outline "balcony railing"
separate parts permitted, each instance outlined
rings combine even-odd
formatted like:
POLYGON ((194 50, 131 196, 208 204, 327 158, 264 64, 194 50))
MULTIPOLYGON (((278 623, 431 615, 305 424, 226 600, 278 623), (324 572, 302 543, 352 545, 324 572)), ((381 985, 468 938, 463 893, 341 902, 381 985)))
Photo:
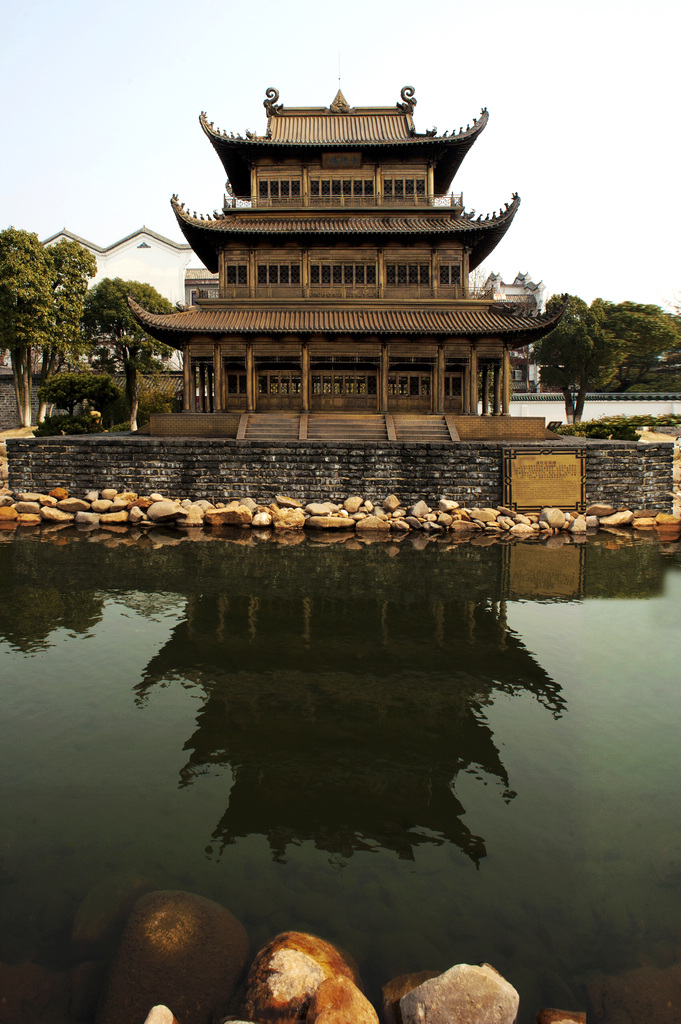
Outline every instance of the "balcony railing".
POLYGON ((379 207, 400 208, 427 207, 463 209, 463 193, 451 193, 446 195, 426 196, 413 195, 397 196, 357 196, 345 195, 270 197, 225 197, 224 210, 239 208, 249 209, 296 208, 374 208, 379 207))

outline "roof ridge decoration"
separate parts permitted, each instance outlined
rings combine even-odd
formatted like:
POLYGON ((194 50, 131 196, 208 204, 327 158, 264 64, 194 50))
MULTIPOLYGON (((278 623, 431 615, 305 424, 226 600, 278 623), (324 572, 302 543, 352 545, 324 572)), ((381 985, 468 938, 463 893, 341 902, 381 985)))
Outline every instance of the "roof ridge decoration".
POLYGON ((266 98, 263 102, 268 118, 277 115, 283 108, 283 104, 278 104, 277 102, 279 98, 279 91, 273 87, 268 87, 266 90, 266 98))
POLYGON ((344 96, 340 88, 339 88, 334 99, 329 107, 329 112, 340 114, 348 114, 352 112, 352 109, 344 96))
POLYGON ((401 98, 403 102, 397 102, 397 109, 409 115, 413 115, 414 109, 417 104, 417 100, 415 98, 415 87, 406 84, 401 90, 401 98))

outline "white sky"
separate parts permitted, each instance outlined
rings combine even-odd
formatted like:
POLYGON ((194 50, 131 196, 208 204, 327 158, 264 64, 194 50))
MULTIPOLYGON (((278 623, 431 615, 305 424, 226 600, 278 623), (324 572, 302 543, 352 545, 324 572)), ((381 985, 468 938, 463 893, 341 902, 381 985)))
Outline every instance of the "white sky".
POLYGON ((143 225, 178 241, 183 239, 168 203, 173 191, 192 209, 206 213, 221 206, 225 172, 197 121, 200 110, 226 131, 265 130, 265 87, 276 86, 285 105, 329 105, 337 89, 340 52, 342 89, 350 105, 392 105, 405 83, 416 87, 416 129, 458 130, 487 106, 491 120, 462 165, 453 186, 476 213, 493 213, 518 190, 523 202, 509 233, 484 265, 511 280, 519 270, 544 280, 550 293, 568 291, 584 297, 662 303, 681 287, 680 230, 681 143, 679 133, 681 5, 677 0, 614 0, 443 2, 348 0, 342 3, 210 0, 194 5, 173 0, 109 0, 101 5, 78 0, 28 0, 4 7, 1 70, 4 155, 0 160, 0 229, 12 224, 45 238, 64 227, 99 245, 109 245, 143 225))

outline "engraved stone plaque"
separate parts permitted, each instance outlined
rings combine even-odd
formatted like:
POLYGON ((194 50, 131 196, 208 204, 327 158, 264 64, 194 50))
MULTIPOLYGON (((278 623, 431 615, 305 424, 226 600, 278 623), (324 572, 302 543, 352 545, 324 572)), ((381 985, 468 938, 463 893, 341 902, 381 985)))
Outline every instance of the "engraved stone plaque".
POLYGON ((585 450, 580 448, 514 448, 504 450, 504 505, 517 511, 537 511, 546 506, 556 507, 565 510, 583 511, 585 504, 585 450))

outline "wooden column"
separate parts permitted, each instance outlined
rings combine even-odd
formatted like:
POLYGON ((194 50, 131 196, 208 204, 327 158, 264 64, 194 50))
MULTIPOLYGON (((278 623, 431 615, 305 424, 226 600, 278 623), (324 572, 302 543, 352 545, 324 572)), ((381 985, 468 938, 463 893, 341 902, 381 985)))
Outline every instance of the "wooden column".
POLYGON ((462 414, 467 416, 470 412, 470 365, 466 364, 464 367, 462 383, 462 414))
POLYGON ((388 383, 389 361, 389 347, 387 343, 382 343, 380 357, 379 391, 380 399, 379 412, 384 414, 388 412, 388 383))
POLYGON ((510 416, 511 375, 510 353, 509 349, 505 347, 503 352, 502 375, 502 416, 510 416))
POLYGON ((429 162, 427 170, 427 189, 429 204, 433 206, 434 194, 434 173, 433 164, 429 162))
POLYGON ((440 414, 444 414, 445 378, 445 355, 444 344, 438 344, 435 382, 435 398, 433 412, 440 414))
POLYGON ((183 355, 183 412, 188 412, 192 411, 192 386, 191 363, 191 353, 190 346, 186 344, 183 355))
POLYGON ((302 170, 302 181, 301 185, 303 202, 303 206, 309 206, 309 171, 307 165, 303 165, 302 170))
POLYGON ((206 370, 205 363, 201 362, 198 366, 198 374, 199 396, 198 404, 200 412, 206 412, 206 370))
POLYGON ((200 406, 198 406, 197 395, 197 383, 198 385, 197 376, 197 368, 195 363, 191 368, 191 412, 200 411, 200 406))
POLYGON ((256 269, 255 250, 251 249, 249 252, 248 275, 249 283, 249 297, 255 297, 256 291, 256 269))
POLYGON ((482 367, 482 416, 490 416, 489 407, 489 364, 485 363, 482 367))
POLYGON ((501 395, 502 391, 501 384, 501 363, 495 363, 494 368, 494 380, 493 384, 494 388, 493 405, 493 414, 498 417, 501 413, 501 395))
POLYGON ((471 344, 470 355, 470 415, 478 415, 479 390, 478 383, 478 365, 477 352, 475 346, 471 344))
POLYGON ((305 247, 302 251, 302 263, 301 274, 302 296, 306 298, 309 297, 309 250, 305 247))
POLYGON ((255 372, 253 350, 253 343, 247 340, 246 347, 246 376, 247 398, 247 412, 254 412, 256 407, 255 386, 255 372))
POLYGON ((379 249, 377 253, 378 273, 378 295, 380 299, 384 296, 385 276, 385 269, 383 249, 379 249))
POLYGON ((225 405, 224 398, 224 383, 223 362, 220 343, 216 342, 214 346, 214 354, 213 358, 214 370, 214 411, 220 412, 224 410, 225 405))
POLYGON ((307 342, 302 342, 301 346, 302 392, 302 412, 308 412, 310 408, 310 361, 309 346, 307 342))

